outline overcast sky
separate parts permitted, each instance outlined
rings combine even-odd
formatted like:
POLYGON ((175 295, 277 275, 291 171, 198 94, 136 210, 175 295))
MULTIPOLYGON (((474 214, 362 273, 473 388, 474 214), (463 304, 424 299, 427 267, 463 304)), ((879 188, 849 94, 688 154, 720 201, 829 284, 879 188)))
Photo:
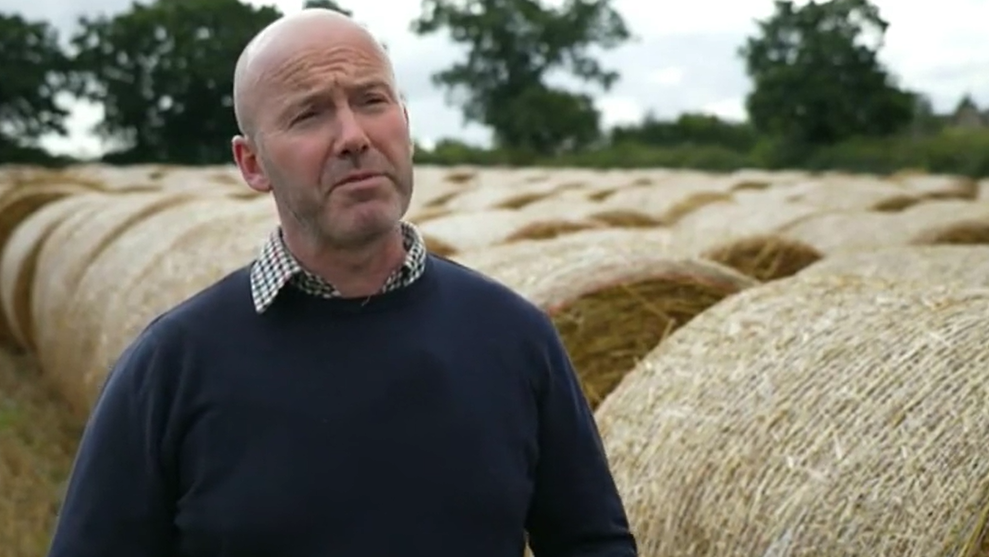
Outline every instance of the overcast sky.
MULTIPOLYGON (((622 78, 610 92, 597 98, 607 125, 638 120, 649 109, 661 116, 674 116, 685 111, 703 111, 729 118, 743 118, 742 100, 750 86, 735 50, 754 29, 754 20, 770 15, 773 0, 695 0, 690 3, 653 0, 614 0, 636 37, 635 41, 602 56, 603 62, 622 73, 622 78)), ((937 110, 951 110, 965 92, 971 93, 980 106, 989 106, 989 50, 985 31, 989 16, 989 0, 875 0, 890 25, 882 58, 904 85, 929 93, 937 110)), ((481 127, 464 125, 456 107, 446 105, 443 91, 431 85, 429 75, 460 57, 462 50, 441 36, 417 38, 408 31, 409 22, 418 14, 419 0, 340 0, 340 4, 352 10, 356 18, 389 45, 401 85, 408 100, 414 135, 426 144, 443 137, 457 137, 474 142, 486 142, 489 133, 481 127)), ((0 0, 0 12, 18 12, 31 19, 46 18, 67 34, 73 31, 75 18, 82 14, 115 13, 129 7, 131 0, 0 0)), ((101 147, 86 131, 101 116, 98 107, 76 105, 70 120, 71 137, 46 140, 46 146, 59 152, 89 155, 101 147)), ((284 12, 296 11, 303 0, 250 0, 255 4, 274 4, 284 12)))

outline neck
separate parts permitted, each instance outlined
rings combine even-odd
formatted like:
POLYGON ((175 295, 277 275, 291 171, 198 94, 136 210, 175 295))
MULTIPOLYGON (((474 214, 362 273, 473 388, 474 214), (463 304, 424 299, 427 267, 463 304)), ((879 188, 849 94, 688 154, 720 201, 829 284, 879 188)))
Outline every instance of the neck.
POLYGON ((306 235, 283 228, 283 234, 286 245, 302 266, 330 283, 346 298, 365 297, 378 293, 390 275, 404 263, 406 252, 400 227, 396 226, 392 231, 363 245, 346 247, 326 244, 306 235))

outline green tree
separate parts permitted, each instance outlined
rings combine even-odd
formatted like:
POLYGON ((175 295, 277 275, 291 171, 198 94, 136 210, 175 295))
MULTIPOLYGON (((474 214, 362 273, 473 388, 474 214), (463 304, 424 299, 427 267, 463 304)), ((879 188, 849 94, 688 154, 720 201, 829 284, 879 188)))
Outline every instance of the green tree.
POLYGON ((130 10, 113 17, 81 18, 79 33, 73 38, 78 72, 77 88, 80 94, 103 105, 105 117, 97 129, 101 136, 126 144, 125 152, 116 154, 116 160, 129 162, 154 161, 181 164, 212 164, 230 161, 229 140, 237 130, 232 108, 233 70, 241 50, 260 29, 282 15, 272 7, 253 7, 236 0, 159 0, 148 5, 134 4, 130 10))
POLYGON ((333 10, 341 13, 349 17, 353 16, 352 12, 342 7, 336 2, 332 0, 306 0, 303 5, 303 9, 316 8, 321 8, 333 10))
POLYGON ((433 82, 447 90, 449 99, 460 104, 465 121, 479 123, 490 127, 498 147, 544 154, 585 147, 599 137, 599 114, 589 96, 549 85, 545 79, 553 70, 563 70, 583 81, 609 90, 619 76, 615 71, 606 69, 588 53, 592 47, 612 49, 631 37, 623 19, 610 5, 610 0, 567 0, 558 8, 546 7, 536 0, 478 0, 468 3, 451 0, 422 0, 421 15, 411 25, 412 31, 422 36, 448 30, 454 42, 468 46, 467 59, 433 75, 433 82))
POLYGON ((899 89, 877 59, 888 24, 869 0, 843 0, 811 1, 799 7, 789 0, 776 0, 774 15, 758 23, 758 33, 749 39, 739 51, 754 87, 746 102, 751 121, 758 130, 796 144, 815 145, 833 144, 849 138, 885 136, 905 129, 913 119, 917 100, 913 93, 899 89))
POLYGON ((50 133, 65 134, 64 121, 68 114, 67 110, 57 102, 57 93, 65 87, 70 62, 59 47, 57 31, 47 22, 31 22, 18 15, 0 14, 0 110, 0 160, 11 160, 6 154, 16 149, 35 145, 40 137, 50 133))

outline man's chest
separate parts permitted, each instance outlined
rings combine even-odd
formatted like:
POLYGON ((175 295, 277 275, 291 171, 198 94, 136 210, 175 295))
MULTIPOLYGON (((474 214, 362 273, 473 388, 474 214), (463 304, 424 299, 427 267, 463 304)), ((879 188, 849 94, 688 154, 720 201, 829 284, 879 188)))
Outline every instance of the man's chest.
POLYGON ((485 381, 476 375, 493 372, 482 368, 466 369, 437 354, 413 354, 400 366, 369 358, 364 369, 335 377, 332 364, 323 371, 253 370, 227 388, 203 397, 198 412, 190 421, 178 454, 179 485, 178 522, 190 555, 267 555, 289 540, 314 547, 345 549, 391 521, 414 521, 426 528, 458 528, 485 521, 493 525, 522 524, 529 497, 536 456, 536 423, 524 391, 515 381, 485 381))

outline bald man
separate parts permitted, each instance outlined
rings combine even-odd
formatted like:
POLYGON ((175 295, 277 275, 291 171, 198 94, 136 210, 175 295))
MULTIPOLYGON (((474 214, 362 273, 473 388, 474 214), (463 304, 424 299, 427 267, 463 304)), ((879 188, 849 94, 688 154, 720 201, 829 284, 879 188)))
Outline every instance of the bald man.
POLYGON ((387 55, 365 30, 337 12, 313 9, 282 18, 261 32, 245 49, 235 69, 235 110, 241 133, 232 140, 233 156, 249 188, 272 195, 280 221, 256 259, 154 319, 123 352, 110 373, 83 436, 48 555, 58 557, 521 557, 527 537, 535 557, 633 557, 637 549, 593 419, 564 348, 548 316, 511 290, 475 272, 427 252, 415 227, 403 220, 413 190, 412 151, 408 120, 387 55))

